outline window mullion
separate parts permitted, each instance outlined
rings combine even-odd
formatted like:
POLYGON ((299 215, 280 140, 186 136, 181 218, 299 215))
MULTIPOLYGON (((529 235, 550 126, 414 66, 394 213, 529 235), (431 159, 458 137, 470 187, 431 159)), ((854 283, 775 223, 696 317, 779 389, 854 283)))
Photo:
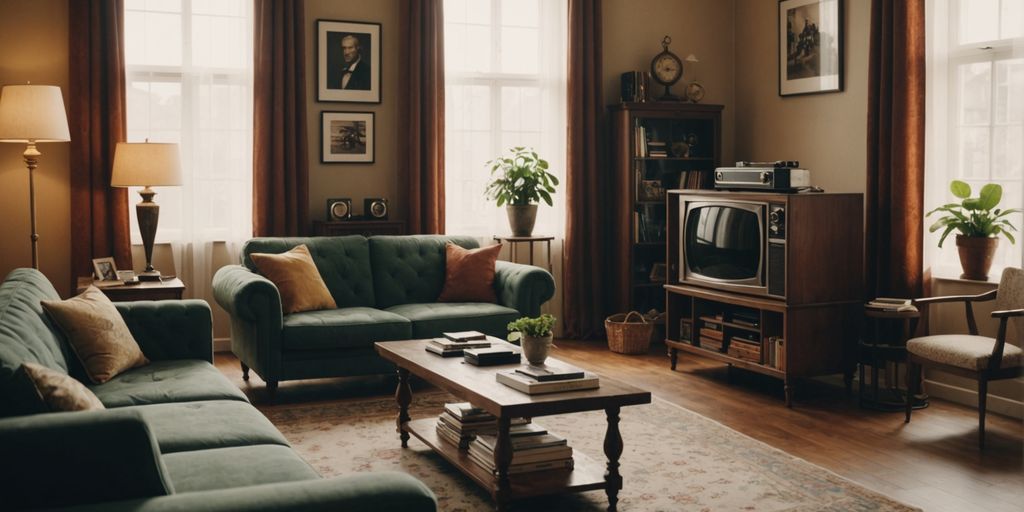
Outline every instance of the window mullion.
MULTIPOLYGON (((491 136, 491 154, 498 155, 501 151, 501 135, 500 131, 501 123, 501 81, 495 78, 489 78, 488 83, 490 95, 491 124, 490 128, 491 136)), ((498 66, 498 69, 492 68, 492 73, 501 73, 501 35, 502 29, 500 8, 501 10, 500 0, 491 0, 491 21, 492 25, 491 38, 491 54, 492 66, 498 66)))

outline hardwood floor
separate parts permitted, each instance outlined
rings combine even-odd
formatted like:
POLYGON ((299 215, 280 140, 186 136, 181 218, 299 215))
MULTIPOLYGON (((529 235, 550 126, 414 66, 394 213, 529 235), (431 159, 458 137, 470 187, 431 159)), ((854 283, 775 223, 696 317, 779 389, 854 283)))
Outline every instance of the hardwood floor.
MULTIPOLYGON (((561 340, 553 355, 582 367, 651 390, 655 396, 691 410, 788 453, 821 466, 872 489, 930 511, 1024 511, 1024 422, 989 412, 987 424, 987 448, 981 453, 976 446, 977 414, 973 408, 933 399, 929 408, 914 412, 911 424, 903 423, 903 413, 875 412, 858 407, 855 396, 847 396, 843 388, 815 380, 800 382, 792 409, 784 407, 781 381, 735 369, 731 373, 725 365, 699 357, 680 354, 677 370, 671 372, 663 345, 655 345, 647 355, 628 356, 611 353, 602 343, 561 340)), ((365 378, 283 382, 274 398, 268 395, 262 381, 254 374, 249 382, 242 381, 237 359, 230 354, 216 354, 216 366, 241 387, 261 409, 299 402, 335 400, 342 397, 388 395, 393 393, 395 379, 389 376, 365 378)))

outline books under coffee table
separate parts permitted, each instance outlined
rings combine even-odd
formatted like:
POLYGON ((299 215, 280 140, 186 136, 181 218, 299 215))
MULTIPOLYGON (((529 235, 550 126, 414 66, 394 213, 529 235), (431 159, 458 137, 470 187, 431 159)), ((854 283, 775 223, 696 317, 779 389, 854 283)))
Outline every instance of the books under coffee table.
MULTIPOLYGON (((600 388, 559 393, 528 395, 496 381, 496 371, 514 371, 520 364, 480 367, 468 364, 457 358, 441 358, 424 350, 426 340, 375 342, 377 354, 398 366, 399 382, 397 392, 399 437, 404 448, 412 436, 428 446, 489 492, 501 511, 513 500, 535 496, 603 489, 608 497, 610 510, 615 510, 623 480, 619 472, 619 458, 623 451, 623 439, 618 427, 621 407, 651 403, 651 393, 619 381, 600 377, 600 388), (563 469, 520 472, 515 462, 526 465, 532 457, 543 458, 541 451, 517 458, 512 434, 514 422, 521 418, 530 418, 535 422, 543 416, 589 411, 604 410, 607 425, 603 444, 606 461, 602 463, 577 450, 560 450, 563 469), (435 415, 414 421, 409 415, 412 393, 409 381, 411 374, 447 391, 494 417, 497 425, 490 447, 483 434, 477 437, 482 445, 474 449, 474 439, 465 450, 451 438, 446 439, 438 431, 439 418, 435 415), (571 464, 571 470, 564 465, 571 464)), ((552 364, 566 364, 554 358, 548 358, 552 364)))

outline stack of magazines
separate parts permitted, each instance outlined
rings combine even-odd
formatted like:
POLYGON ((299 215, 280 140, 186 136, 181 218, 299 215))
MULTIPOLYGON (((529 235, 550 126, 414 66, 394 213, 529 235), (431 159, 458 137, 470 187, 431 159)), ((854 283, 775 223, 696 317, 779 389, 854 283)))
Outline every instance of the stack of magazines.
POLYGON ((526 365, 510 370, 496 372, 496 381, 530 395, 538 394, 591 389, 600 387, 599 376, 585 372, 579 368, 560 363, 551 363, 544 365, 526 365))
POLYGON ((891 312, 916 311, 918 310, 912 303, 912 299, 896 298, 891 298, 879 297, 865 304, 867 308, 877 310, 891 312))
POLYGON ((425 349, 429 352, 445 357, 463 356, 465 349, 483 348, 487 348, 491 346, 491 342, 485 338, 465 341, 456 341, 446 337, 442 338, 433 338, 426 344, 425 349))
MULTIPOLYGON (((513 426, 511 437, 513 454, 508 473, 515 474, 554 469, 571 470, 574 465, 572 456, 573 452, 565 439, 538 428, 527 431, 521 430, 517 432, 513 426)), ((468 453, 474 462, 492 473, 497 473, 494 461, 494 451, 497 437, 493 435, 480 435, 470 443, 468 453)))
POLYGON ((496 417, 479 408, 474 407, 468 402, 445 404, 445 409, 438 419, 436 430, 439 437, 461 448, 468 448, 470 441, 477 435, 483 433, 495 434, 497 426, 497 421, 496 417))

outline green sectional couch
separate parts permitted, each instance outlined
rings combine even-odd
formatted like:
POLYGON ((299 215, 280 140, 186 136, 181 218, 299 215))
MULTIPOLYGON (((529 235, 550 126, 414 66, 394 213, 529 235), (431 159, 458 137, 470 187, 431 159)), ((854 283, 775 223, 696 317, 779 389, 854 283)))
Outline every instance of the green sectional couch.
POLYGON ((240 359, 246 376, 250 367, 274 389, 281 380, 380 374, 395 371, 393 366, 375 354, 373 342, 435 337, 446 331, 476 330, 504 338, 507 324, 521 316, 538 316, 541 305, 554 295, 554 282, 550 273, 538 267, 497 261, 495 287, 499 303, 436 303, 445 282, 445 246, 448 240, 465 248, 479 247, 474 238, 433 235, 404 236, 287 238, 255 238, 243 245, 242 265, 225 266, 216 273, 213 284, 215 298, 232 316, 232 352, 240 359), (258 274, 249 254, 256 253, 283 253, 300 244, 306 244, 317 267, 339 309, 283 315, 279 293, 273 283, 258 274))
POLYGON ((13 416, 14 394, 20 392, 11 377, 26 361, 39 364, 88 382, 67 343, 42 310, 40 301, 60 298, 43 274, 29 268, 14 270, 0 286, 0 461, 0 510, 49 509, 84 511, 235 511, 437 510, 433 493, 415 478, 401 473, 379 473, 324 479, 292 450, 280 432, 212 364, 211 312, 208 304, 198 300, 120 303, 116 305, 151 364, 128 371, 103 384, 88 386, 108 409, 83 412, 59 412, 13 416))

